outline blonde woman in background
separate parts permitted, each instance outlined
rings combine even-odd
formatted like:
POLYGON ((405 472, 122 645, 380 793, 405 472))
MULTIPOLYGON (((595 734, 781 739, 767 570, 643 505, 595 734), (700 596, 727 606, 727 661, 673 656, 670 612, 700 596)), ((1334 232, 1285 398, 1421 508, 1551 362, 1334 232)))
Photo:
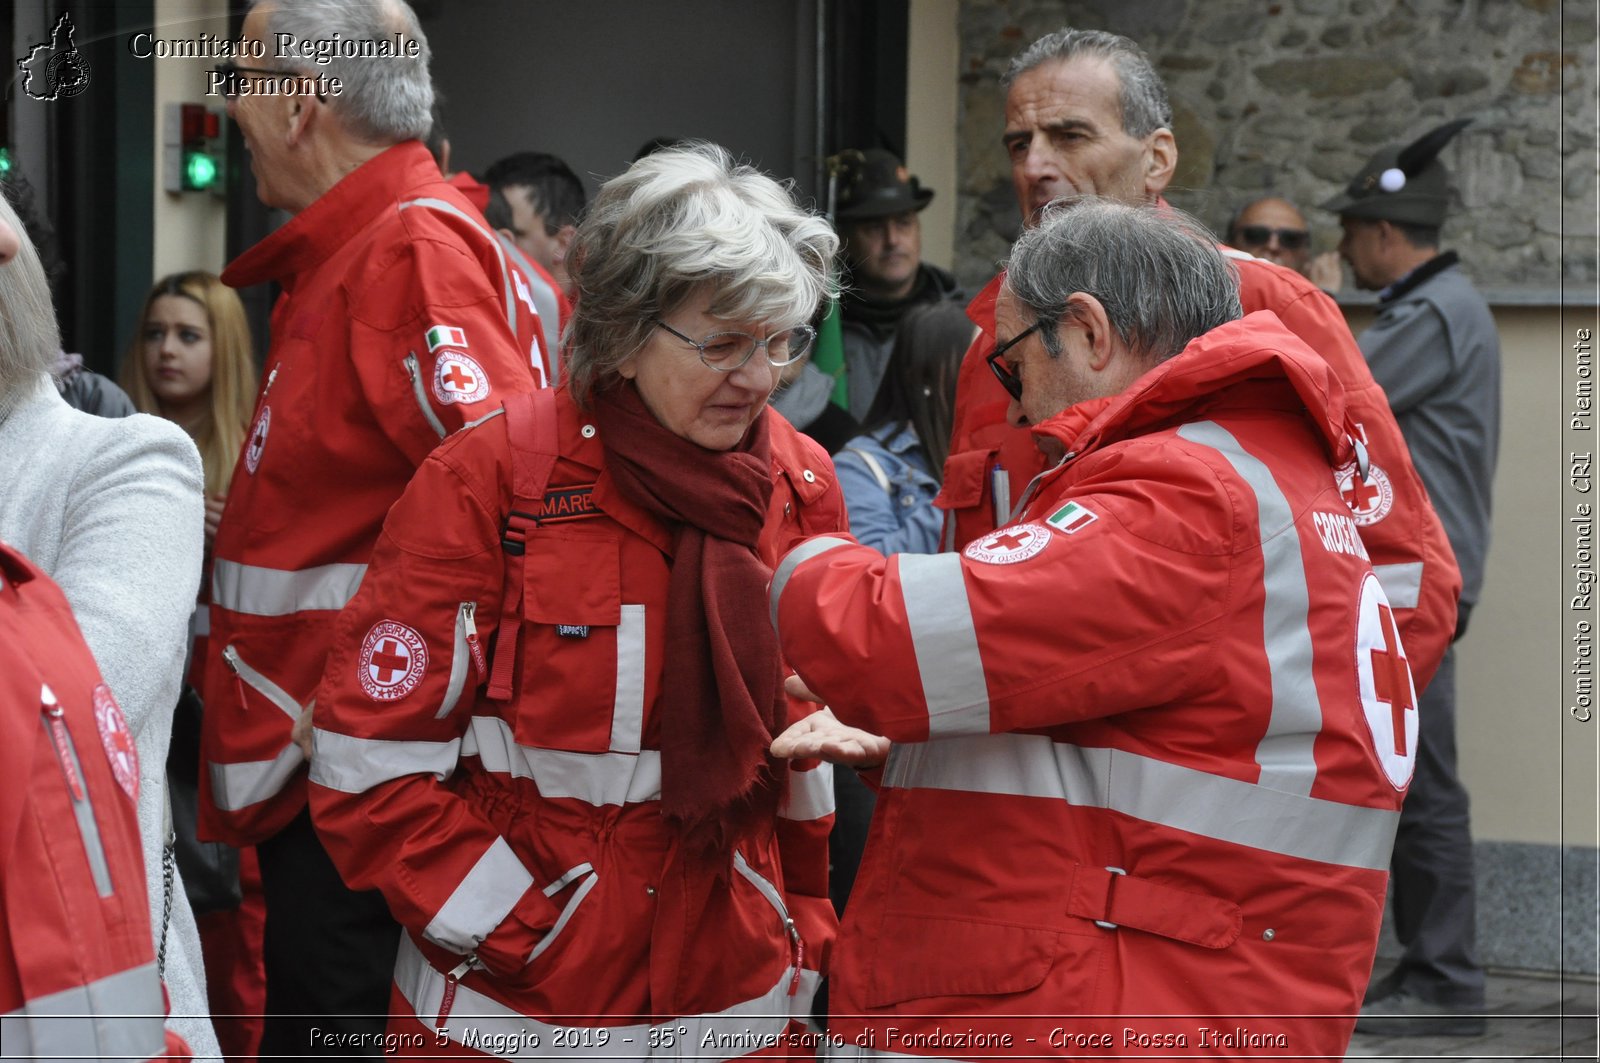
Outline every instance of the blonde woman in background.
MULTIPOLYGON (((120 383, 140 412, 154 414, 178 424, 194 440, 203 461, 205 498, 205 551, 199 597, 192 622, 187 680, 193 691, 202 689, 210 595, 211 546, 252 412, 256 375, 247 323, 240 297, 211 272, 189 271, 165 276, 152 287, 122 365, 120 383)), ((169 765, 177 855, 199 928, 217 1037, 228 1060, 248 1059, 256 1054, 265 1002, 265 978, 262 964, 263 904, 254 849, 235 851, 215 843, 200 843, 194 830, 199 768, 199 699, 186 690, 175 715, 169 765)))

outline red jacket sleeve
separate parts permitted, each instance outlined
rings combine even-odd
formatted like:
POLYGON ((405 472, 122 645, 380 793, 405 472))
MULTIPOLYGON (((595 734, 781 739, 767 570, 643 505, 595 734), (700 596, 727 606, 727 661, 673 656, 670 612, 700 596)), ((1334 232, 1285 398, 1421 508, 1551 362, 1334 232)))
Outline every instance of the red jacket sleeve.
POLYGON ((476 958, 497 976, 515 975, 558 913, 492 823, 447 785, 456 765, 481 677, 466 635, 477 619, 499 614, 504 568, 493 490, 469 482, 467 468, 484 464, 452 458, 482 449, 492 431, 476 430, 459 435, 425 463, 390 513, 358 594, 339 616, 314 710, 314 747, 308 791, 316 828, 349 885, 380 890, 399 923, 440 947, 476 958))

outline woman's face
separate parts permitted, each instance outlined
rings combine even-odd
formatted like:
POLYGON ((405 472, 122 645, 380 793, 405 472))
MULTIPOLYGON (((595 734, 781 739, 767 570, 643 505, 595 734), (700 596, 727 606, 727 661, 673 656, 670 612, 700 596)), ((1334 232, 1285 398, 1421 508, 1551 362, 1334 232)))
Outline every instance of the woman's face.
POLYGON ((145 372, 152 391, 167 413, 195 407, 206 399, 211 384, 213 363, 210 325, 204 308, 195 300, 179 295, 161 295, 153 301, 145 318, 143 339, 145 372))
MULTIPOLYGON (((782 372, 770 364, 761 347, 741 367, 730 372, 717 371, 702 363, 698 349, 664 329, 656 326, 642 349, 619 367, 620 375, 634 382, 646 406, 666 429, 707 449, 721 451, 736 447, 766 404, 782 372)), ((660 320, 698 342, 715 333, 742 332, 761 339, 792 325, 792 321, 774 324, 728 320, 707 313, 712 297, 710 293, 695 298, 660 320)))

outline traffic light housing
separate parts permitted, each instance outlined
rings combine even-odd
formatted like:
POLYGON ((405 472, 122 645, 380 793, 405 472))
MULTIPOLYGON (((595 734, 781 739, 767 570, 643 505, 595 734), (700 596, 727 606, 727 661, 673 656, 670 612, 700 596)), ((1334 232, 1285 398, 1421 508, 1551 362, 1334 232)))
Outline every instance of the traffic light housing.
POLYGON ((170 192, 210 191, 219 196, 224 195, 225 149, 222 137, 223 125, 221 113, 193 103, 169 103, 165 112, 165 189, 170 192))

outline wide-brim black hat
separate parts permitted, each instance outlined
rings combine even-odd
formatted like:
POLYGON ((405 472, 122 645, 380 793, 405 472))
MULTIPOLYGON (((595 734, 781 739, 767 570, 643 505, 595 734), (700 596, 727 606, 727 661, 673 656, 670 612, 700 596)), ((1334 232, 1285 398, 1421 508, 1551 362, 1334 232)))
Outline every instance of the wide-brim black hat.
POLYGON ((1438 127, 1406 146, 1388 146, 1378 151, 1341 193, 1321 204, 1322 208, 1344 217, 1437 227, 1443 223, 1449 204, 1449 173, 1436 156, 1454 135, 1473 120, 1459 119, 1438 127))
POLYGON ((904 164, 890 152, 880 149, 850 150, 839 153, 828 161, 834 181, 834 219, 844 221, 870 219, 923 210, 932 200, 934 191, 922 187, 914 175, 909 174, 904 164))

